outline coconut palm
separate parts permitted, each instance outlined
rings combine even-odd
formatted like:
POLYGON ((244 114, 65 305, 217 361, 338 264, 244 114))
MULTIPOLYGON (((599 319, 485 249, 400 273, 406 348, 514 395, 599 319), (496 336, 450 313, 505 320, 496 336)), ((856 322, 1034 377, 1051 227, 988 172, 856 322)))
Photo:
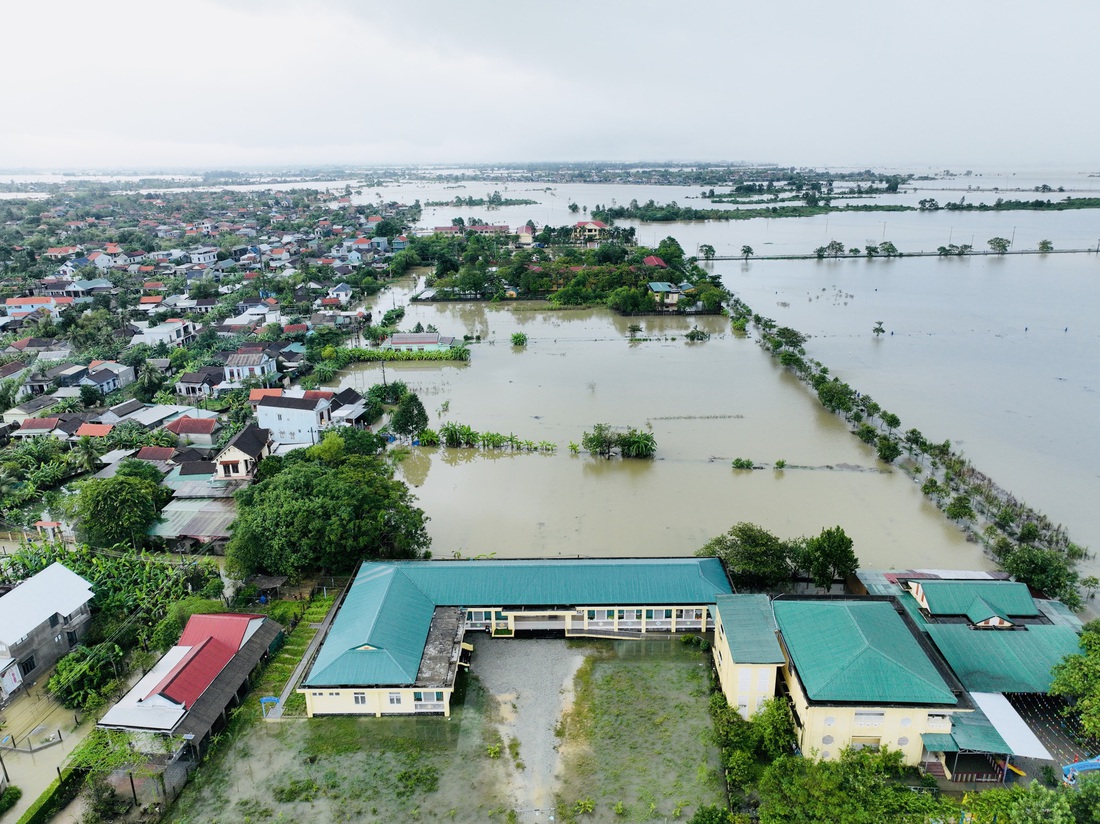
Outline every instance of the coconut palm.
POLYGON ((61 413, 69 413, 81 410, 83 407, 80 397, 74 396, 63 398, 55 404, 51 411, 61 413))
POLYGON ((99 442, 89 436, 85 435, 80 438, 71 451, 70 456, 75 466, 82 472, 92 473, 97 470, 99 463, 99 458, 103 451, 99 442))

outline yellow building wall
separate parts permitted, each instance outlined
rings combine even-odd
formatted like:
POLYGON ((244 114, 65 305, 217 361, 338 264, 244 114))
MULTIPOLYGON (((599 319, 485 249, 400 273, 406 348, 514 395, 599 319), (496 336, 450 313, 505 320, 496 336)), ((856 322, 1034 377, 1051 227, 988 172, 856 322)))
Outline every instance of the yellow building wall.
POLYGON ((916 707, 809 705, 802 687, 785 665, 783 672, 796 718, 796 732, 804 756, 827 760, 837 760, 842 749, 853 744, 872 743, 902 751, 904 764, 919 765, 923 749, 921 733, 951 733, 951 714, 957 710, 950 706, 942 708, 916 707))
POLYGON ((722 623, 720 615, 716 609, 714 618, 715 632, 712 653, 721 688, 730 706, 737 708, 743 717, 747 719, 768 699, 775 696, 779 664, 757 664, 739 663, 733 660, 725 627, 722 623))
POLYGON ((435 704, 435 693, 443 692, 442 711, 445 716, 450 716, 451 689, 419 689, 394 687, 396 688, 345 688, 323 689, 298 689, 305 696, 308 716, 333 714, 348 715, 368 715, 378 717, 385 715, 406 715, 421 712, 437 712, 441 710, 418 709, 413 694, 418 692, 424 695, 424 704, 435 704), (401 697, 399 703, 391 703, 390 694, 401 697), (356 703, 356 694, 363 696, 363 703, 356 703))

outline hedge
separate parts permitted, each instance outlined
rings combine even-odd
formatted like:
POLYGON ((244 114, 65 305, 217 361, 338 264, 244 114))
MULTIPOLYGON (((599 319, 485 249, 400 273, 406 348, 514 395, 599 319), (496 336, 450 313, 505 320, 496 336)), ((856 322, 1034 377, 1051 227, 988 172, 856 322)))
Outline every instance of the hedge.
POLYGON ((31 806, 18 821, 17 824, 47 824, 57 813, 77 796, 83 786, 87 773, 84 769, 70 769, 63 772, 61 777, 54 780, 38 799, 31 806))

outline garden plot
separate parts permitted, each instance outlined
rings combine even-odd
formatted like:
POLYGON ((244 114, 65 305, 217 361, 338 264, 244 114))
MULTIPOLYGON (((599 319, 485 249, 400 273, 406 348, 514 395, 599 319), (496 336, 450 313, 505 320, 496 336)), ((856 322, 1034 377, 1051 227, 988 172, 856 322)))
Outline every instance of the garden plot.
POLYGON ((451 718, 370 718, 332 717, 254 724, 226 751, 217 770, 205 764, 175 807, 173 820, 181 824, 230 824, 265 821, 366 822, 427 821, 484 822, 516 820, 501 791, 507 784, 508 760, 488 758, 485 741, 492 738, 486 696, 475 679, 470 678, 464 704, 456 708, 451 718))
POLYGON ((720 753, 712 737, 708 706, 710 683, 710 659, 696 647, 676 641, 645 641, 604 642, 593 648, 576 675, 574 703, 559 726, 563 766, 558 794, 557 821, 609 822, 689 819, 699 804, 725 806, 725 792, 721 776, 720 753))

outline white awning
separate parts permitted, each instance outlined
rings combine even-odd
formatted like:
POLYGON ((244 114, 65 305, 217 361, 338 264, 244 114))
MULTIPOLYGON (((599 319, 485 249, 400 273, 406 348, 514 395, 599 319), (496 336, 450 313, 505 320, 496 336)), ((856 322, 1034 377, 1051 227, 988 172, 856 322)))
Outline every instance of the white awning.
POLYGON ((1048 760, 1053 760, 1052 756, 1036 736, 1025 721, 1012 706, 1003 694, 972 692, 971 696, 1015 755, 1024 757, 1048 760))

